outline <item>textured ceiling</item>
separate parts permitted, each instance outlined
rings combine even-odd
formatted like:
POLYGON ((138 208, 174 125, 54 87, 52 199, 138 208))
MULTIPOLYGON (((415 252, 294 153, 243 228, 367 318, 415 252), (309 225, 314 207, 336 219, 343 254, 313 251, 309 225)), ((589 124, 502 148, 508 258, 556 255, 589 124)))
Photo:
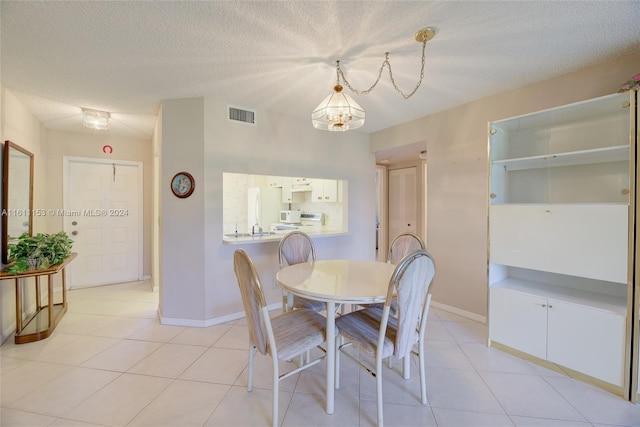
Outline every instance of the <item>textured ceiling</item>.
POLYGON ((428 26, 436 28, 436 37, 427 44, 425 80, 415 96, 406 101, 392 89, 388 74, 383 74, 381 84, 367 96, 353 96, 367 112, 366 125, 358 131, 372 132, 513 88, 567 73, 640 50, 640 2, 584 1, 435 1, 229 1, 137 1, 121 2, 79 1, 1 1, 1 81, 47 128, 77 132, 89 132, 81 126, 81 106, 112 112, 111 134, 149 139, 162 99, 205 96, 250 109, 267 109, 310 120, 310 113, 330 91, 335 81, 335 61, 339 59, 347 77, 355 88, 368 88, 374 80, 388 50, 396 83, 407 92, 416 85, 420 68, 420 45, 412 37, 418 29, 428 26))

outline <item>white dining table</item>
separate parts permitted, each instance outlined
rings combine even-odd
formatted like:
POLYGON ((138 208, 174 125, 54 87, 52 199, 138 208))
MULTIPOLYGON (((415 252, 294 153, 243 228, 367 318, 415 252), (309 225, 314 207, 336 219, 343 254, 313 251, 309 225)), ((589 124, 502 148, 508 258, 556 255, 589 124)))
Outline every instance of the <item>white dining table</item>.
POLYGON ((326 391, 326 411, 329 415, 334 413, 334 407, 336 334, 335 327, 335 316, 337 304, 367 304, 384 302, 387 294, 389 282, 396 265, 383 262, 363 260, 341 260, 325 260, 305 262, 285 267, 277 272, 276 281, 283 290, 292 294, 326 303, 326 330, 327 352, 326 391))

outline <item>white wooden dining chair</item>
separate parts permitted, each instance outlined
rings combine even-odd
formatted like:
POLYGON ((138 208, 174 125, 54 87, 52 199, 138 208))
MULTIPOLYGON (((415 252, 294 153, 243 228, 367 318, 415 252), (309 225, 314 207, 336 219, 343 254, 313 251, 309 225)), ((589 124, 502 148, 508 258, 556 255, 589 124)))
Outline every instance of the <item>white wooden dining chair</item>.
MULTIPOLYGON (((278 248, 280 270, 286 266, 309 261, 315 261, 316 257, 314 244, 310 237, 305 233, 296 229, 286 234, 281 240, 278 248)), ((325 310, 325 304, 320 301, 316 301, 293 295, 283 291, 283 312, 301 308, 310 309, 319 312, 325 310)))
MULTIPOLYGON (((393 357, 409 361, 412 353, 417 354, 419 361, 421 396, 422 405, 427 403, 424 349, 425 326, 431 299, 430 289, 435 275, 435 262, 426 250, 418 250, 404 257, 396 267, 390 280, 385 302, 382 308, 372 307, 345 314, 336 319, 336 326, 339 331, 336 341, 336 388, 339 388, 339 363, 340 355, 346 347, 353 345, 363 353, 374 357, 375 367, 371 367, 363 360, 346 352, 343 353, 376 378, 377 412, 378 426, 383 426, 382 363, 384 358, 393 357), (390 316, 390 307, 395 294, 397 296, 398 312, 396 317, 390 316), (340 344, 341 339, 345 340, 346 344, 340 344), (413 347, 417 343, 417 352, 413 347)), ((409 367, 410 363, 405 363, 405 367, 409 367)), ((406 371, 404 377, 409 377, 406 371)))
POLYGON ((278 409, 279 381, 316 364, 325 358, 324 350, 319 346, 326 341, 325 318, 313 310, 301 309, 282 314, 274 318, 270 318, 266 303, 260 278, 250 257, 243 249, 237 249, 234 254, 234 269, 240 290, 245 311, 249 330, 249 362, 247 391, 253 391, 253 381, 254 357, 257 351, 264 355, 271 355, 273 368, 272 426, 278 426, 278 409), (307 353, 316 347, 320 348, 323 352, 322 356, 312 360, 299 358, 300 362, 299 366, 285 373, 280 373, 279 362, 293 360, 295 356, 307 353))

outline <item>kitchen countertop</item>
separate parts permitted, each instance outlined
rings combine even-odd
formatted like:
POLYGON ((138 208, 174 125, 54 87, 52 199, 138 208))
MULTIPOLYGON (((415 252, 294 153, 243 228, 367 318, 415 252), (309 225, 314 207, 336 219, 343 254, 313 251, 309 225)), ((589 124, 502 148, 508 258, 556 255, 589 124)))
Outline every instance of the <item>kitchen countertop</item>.
MULTIPOLYGON (((267 242, 279 242, 288 231, 280 231, 273 234, 255 236, 253 235, 239 235, 238 237, 234 237, 223 235, 223 244, 228 244, 232 245, 237 244, 249 244, 267 242)), ((320 238, 347 234, 349 233, 341 230, 329 230, 325 229, 321 230, 306 230, 302 227, 301 231, 303 231, 313 238, 320 238)))

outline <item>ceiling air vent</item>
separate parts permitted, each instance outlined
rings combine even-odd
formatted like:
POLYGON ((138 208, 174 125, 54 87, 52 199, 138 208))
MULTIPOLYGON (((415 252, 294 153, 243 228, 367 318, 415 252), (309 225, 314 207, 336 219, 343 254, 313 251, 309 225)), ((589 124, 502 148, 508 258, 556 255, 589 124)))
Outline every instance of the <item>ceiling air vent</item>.
POLYGON ((233 122, 237 122, 252 125, 256 125, 256 115, 255 111, 248 110, 235 107, 231 106, 228 106, 228 120, 233 122))

